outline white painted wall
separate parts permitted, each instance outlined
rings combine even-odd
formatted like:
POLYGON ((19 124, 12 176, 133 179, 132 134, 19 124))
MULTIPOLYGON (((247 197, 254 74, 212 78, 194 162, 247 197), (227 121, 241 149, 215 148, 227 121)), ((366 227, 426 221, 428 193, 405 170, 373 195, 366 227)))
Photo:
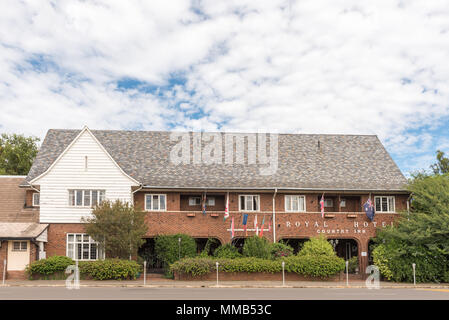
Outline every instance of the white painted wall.
POLYGON ((89 130, 85 130, 71 146, 65 152, 47 173, 37 179, 33 184, 40 185, 40 223, 79 223, 82 217, 91 217, 91 208, 86 208, 69 206, 69 189, 83 189, 106 190, 105 198, 109 200, 121 199, 119 200, 132 202, 132 194, 131 187, 139 185, 125 174, 115 163, 103 149, 92 135, 89 130), (88 163, 87 170, 85 170, 85 156, 88 156, 88 163))

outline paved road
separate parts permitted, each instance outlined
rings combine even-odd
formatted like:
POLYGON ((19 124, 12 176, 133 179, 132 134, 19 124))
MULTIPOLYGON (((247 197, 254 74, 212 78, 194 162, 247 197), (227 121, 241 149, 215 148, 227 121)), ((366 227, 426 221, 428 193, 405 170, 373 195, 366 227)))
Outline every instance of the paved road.
POLYGON ((110 287, 104 288, 82 287, 78 290, 71 290, 61 287, 0 287, 0 300, 56 300, 130 300, 218 300, 335 300, 449 300, 449 289, 382 289, 376 290, 349 288, 235 288, 136 288, 110 287))

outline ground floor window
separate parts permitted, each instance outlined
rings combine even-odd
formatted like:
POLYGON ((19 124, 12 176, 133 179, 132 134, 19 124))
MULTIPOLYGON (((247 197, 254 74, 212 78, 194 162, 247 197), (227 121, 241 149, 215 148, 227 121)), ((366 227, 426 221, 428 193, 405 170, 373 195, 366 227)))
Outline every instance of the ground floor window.
POLYGON ((71 258, 75 260, 96 260, 100 257, 99 251, 99 247, 98 243, 93 240, 89 235, 85 234, 67 234, 67 251, 66 255, 71 258))

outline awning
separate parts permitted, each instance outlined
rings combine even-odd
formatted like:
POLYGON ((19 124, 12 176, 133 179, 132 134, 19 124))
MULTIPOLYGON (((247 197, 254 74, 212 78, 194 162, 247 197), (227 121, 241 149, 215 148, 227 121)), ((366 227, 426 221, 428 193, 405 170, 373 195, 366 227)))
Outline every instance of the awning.
POLYGON ((0 240, 26 240, 47 241, 47 232, 48 224, 30 223, 0 223, 0 240))

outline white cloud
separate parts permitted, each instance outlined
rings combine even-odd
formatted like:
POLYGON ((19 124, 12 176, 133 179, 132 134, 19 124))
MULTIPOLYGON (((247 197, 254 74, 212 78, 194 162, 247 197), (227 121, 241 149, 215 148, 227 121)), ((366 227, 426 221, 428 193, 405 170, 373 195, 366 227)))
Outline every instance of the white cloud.
POLYGON ((84 123, 94 128, 142 128, 146 129, 191 128, 255 131, 259 130, 284 132, 377 134, 405 168, 414 167, 410 156, 419 152, 420 163, 428 162, 436 146, 445 134, 440 128, 449 114, 449 8, 446 1, 398 1, 382 0, 367 3, 354 0, 262 1, 219 1, 213 0, 179 1, 47 1, 3 1, 0 17, 0 130, 43 136, 48 128, 80 128, 84 123), (126 78, 135 79, 152 86, 162 86, 159 92, 139 90, 116 90, 116 82, 126 78), (181 74, 186 85, 168 86, 168 81, 181 74), (41 59, 42 66, 31 66, 31 59, 41 59))

